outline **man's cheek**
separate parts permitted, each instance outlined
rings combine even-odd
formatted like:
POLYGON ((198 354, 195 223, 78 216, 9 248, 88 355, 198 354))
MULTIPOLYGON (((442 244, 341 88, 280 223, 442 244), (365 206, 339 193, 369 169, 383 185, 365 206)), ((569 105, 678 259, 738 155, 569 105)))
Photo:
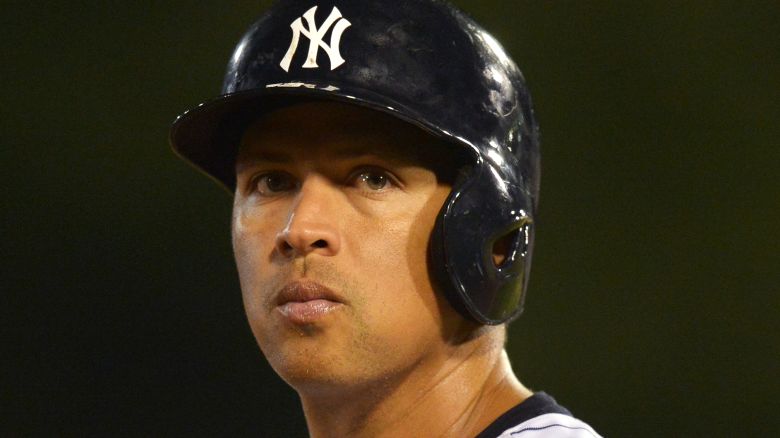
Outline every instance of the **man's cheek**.
POLYGON ((272 282, 264 274, 264 269, 257 264, 255 257, 244 257, 237 260, 237 267, 239 275, 239 280, 242 298, 246 314, 250 319, 257 319, 270 310, 269 305, 271 298, 268 291, 272 289, 272 282))

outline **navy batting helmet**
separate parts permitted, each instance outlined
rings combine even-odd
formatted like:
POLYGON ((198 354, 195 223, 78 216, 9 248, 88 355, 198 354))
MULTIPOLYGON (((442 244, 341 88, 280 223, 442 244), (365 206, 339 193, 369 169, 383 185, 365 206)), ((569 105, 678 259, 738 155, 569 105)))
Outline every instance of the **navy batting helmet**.
POLYGON ((170 137, 174 151, 231 190, 235 190, 235 160, 239 136, 251 118, 288 100, 317 98, 347 102, 394 115, 470 152, 469 165, 462 171, 439 215, 430 244, 432 267, 451 304, 465 316, 483 324, 500 324, 521 313, 530 266, 534 232, 533 219, 537 204, 539 183, 539 153, 538 128, 522 73, 496 40, 465 14, 443 0, 280 0, 254 23, 239 43, 229 63, 220 96, 184 113, 173 124, 170 137), (497 242, 503 257, 494 258, 497 242))

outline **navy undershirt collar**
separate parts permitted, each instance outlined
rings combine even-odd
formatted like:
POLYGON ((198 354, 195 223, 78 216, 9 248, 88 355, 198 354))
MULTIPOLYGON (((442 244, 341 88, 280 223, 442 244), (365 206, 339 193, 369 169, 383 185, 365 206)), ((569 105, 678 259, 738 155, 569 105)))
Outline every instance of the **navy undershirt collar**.
POLYGON ((495 438, 505 431, 526 421, 544 414, 556 413, 571 416, 571 412, 556 402, 554 398, 543 392, 538 392, 514 407, 499 417, 475 438, 495 438))

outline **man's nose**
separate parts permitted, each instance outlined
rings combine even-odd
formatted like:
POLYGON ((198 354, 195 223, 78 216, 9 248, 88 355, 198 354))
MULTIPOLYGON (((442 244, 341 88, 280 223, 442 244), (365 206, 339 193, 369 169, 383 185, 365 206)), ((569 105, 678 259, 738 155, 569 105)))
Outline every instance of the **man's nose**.
POLYGON ((294 201, 285 228, 276 235, 276 249, 281 255, 291 258, 308 255, 313 253, 325 256, 332 256, 337 254, 340 248, 340 239, 339 228, 337 223, 338 217, 335 207, 334 199, 335 195, 334 190, 324 178, 306 178, 294 201))

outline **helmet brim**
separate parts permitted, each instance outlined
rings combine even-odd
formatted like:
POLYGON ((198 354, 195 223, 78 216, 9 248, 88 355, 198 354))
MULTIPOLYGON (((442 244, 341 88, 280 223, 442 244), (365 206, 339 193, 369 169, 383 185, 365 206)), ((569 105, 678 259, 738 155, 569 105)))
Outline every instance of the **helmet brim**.
POLYGON ((227 94, 201 104, 177 117, 170 130, 169 142, 173 150, 178 156, 215 181, 229 192, 234 193, 236 183, 235 160, 241 136, 248 125, 263 114, 291 104, 314 100, 327 100, 343 102, 390 114, 416 126, 440 138, 463 145, 476 152, 476 148, 430 122, 424 117, 396 102, 368 90, 350 89, 330 84, 290 83, 269 85, 262 89, 227 94))

